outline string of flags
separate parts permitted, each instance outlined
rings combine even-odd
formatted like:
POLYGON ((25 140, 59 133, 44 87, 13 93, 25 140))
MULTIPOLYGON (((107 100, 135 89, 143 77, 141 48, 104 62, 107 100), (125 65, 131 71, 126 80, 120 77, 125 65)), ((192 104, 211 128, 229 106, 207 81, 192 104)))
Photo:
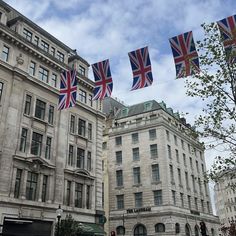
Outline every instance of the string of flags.
MULTIPOLYGON (((176 78, 183 78, 200 72, 199 59, 194 42, 192 30, 169 39, 170 44, 174 60, 176 71, 176 78)), ((133 84, 131 90, 141 89, 152 85, 153 81, 150 58, 149 56, 148 47, 144 47, 128 53, 129 58, 133 75, 133 84)), ((110 67, 108 59, 92 65, 93 75, 94 73, 95 84, 93 100, 101 100, 112 95, 113 83, 110 67)), ((59 110, 68 108, 74 106, 76 102, 77 83, 76 76, 76 70, 61 73, 60 94, 58 108, 59 110)), ((226 54, 230 54, 236 45, 236 15, 234 15, 223 19, 217 22, 226 54)), ((235 62, 236 56, 227 57, 228 62, 235 62)))

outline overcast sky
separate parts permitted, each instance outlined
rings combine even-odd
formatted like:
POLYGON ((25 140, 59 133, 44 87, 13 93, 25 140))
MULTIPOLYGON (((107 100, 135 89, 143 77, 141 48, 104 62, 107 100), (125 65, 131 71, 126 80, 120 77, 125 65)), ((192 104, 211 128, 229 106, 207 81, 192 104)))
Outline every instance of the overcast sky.
MULTIPOLYGON (((68 0, 64 1, 52 0, 5 0, 10 5, 64 43, 73 49, 77 49, 78 54, 88 61, 91 64, 106 59, 110 60, 111 71, 113 80, 113 96, 118 98, 128 105, 154 99, 159 102, 163 101, 176 112, 188 113, 187 120, 192 124, 195 117, 203 105, 199 99, 195 98, 190 98, 185 95, 184 79, 175 80, 175 68, 171 50, 168 39, 185 32, 192 30, 195 41, 202 39, 203 35, 201 24, 215 22, 229 16, 236 14, 236 0, 68 0), (134 91, 130 91, 132 84, 132 73, 127 53, 134 50, 148 45, 154 81, 152 86, 134 91)), ((206 151, 206 157, 207 167, 209 168, 212 162, 214 155, 221 154, 216 151, 206 151)), ((94 80, 93 76, 90 69, 89 78, 94 80)))

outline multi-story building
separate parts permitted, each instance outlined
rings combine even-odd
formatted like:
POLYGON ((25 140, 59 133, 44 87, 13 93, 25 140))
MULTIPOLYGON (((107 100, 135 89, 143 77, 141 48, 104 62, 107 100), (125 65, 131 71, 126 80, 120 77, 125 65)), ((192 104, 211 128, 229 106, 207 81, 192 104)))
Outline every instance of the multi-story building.
MULTIPOLYGON (((195 132, 184 118, 180 118, 178 113, 174 113, 171 108, 166 108, 165 102, 159 103, 153 100, 130 106, 122 106, 118 109, 106 109, 106 113, 113 117, 109 129, 105 134, 106 138, 104 145, 107 155, 109 182, 109 232, 115 231, 117 235, 151 236, 152 235, 200 235, 200 222, 204 221, 206 225, 208 235, 218 235, 219 219, 212 214, 212 209, 208 185, 204 179, 204 173, 206 169, 204 157, 204 148, 203 144, 199 142, 195 132)), ((107 102, 103 104, 105 110, 106 105, 111 106, 115 102, 107 102)))
POLYGON ((235 170, 233 171, 228 171, 224 173, 222 173, 222 176, 217 183, 216 183, 214 188, 215 194, 216 211, 218 216, 219 216, 220 222, 221 224, 225 226, 229 226, 231 222, 236 222, 236 191, 235 187, 236 181, 235 174, 235 170))
POLYGON ((103 214, 102 201, 102 131, 105 116, 101 113, 101 104, 92 100, 93 94, 94 82, 88 79, 88 70, 89 64, 73 50, 5 3, 0 0, 0 221, 4 226, 4 230, 10 230, 11 235, 32 235, 28 232, 40 235, 51 235, 53 231, 53 224, 56 220, 56 211, 60 204, 64 212, 62 219, 67 214, 71 214, 76 221, 80 221, 82 229, 95 230, 98 219, 103 214), (76 106, 61 111, 57 110, 60 82, 60 73, 71 68, 77 68, 78 90, 78 98, 76 106), (92 223, 86 226, 85 222, 92 223))

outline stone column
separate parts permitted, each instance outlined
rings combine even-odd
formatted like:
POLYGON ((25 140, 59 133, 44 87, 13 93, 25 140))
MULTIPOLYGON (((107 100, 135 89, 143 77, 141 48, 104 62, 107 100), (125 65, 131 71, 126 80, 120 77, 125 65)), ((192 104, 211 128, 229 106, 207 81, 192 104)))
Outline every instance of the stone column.
POLYGON ((43 174, 41 173, 38 174, 38 181, 39 179, 37 189, 37 196, 38 194, 37 198, 39 202, 42 202, 42 194, 43 180, 43 174))
POLYGON ((75 183, 73 180, 71 183, 71 193, 70 206, 74 207, 75 205, 75 183))
POLYGON ((53 185, 54 187, 53 182, 53 175, 49 175, 48 178, 48 182, 47 191, 48 195, 47 196, 47 201, 45 202, 49 203, 52 203, 53 197, 53 185))

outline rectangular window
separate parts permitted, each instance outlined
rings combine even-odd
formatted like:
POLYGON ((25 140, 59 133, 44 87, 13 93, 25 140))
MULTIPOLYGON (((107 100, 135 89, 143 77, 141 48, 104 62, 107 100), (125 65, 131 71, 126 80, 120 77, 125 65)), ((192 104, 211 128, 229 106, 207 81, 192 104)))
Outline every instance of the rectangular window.
POLYGON ((204 200, 201 200, 201 204, 202 212, 204 212, 204 200))
POLYGON ((186 188, 189 189, 189 183, 188 176, 188 172, 185 172, 185 178, 186 184, 186 188))
POLYGON ((188 195, 187 197, 188 199, 188 208, 191 209, 191 196, 188 195))
POLYGON ((31 76, 35 76, 36 68, 36 63, 32 61, 30 62, 29 73, 31 76))
POLYGON ((92 140, 92 124, 90 123, 88 123, 88 139, 91 140, 92 140))
POLYGON ((202 173, 204 173, 205 172, 203 162, 201 165, 202 169, 202 173))
POLYGON ((192 159, 193 158, 189 157, 190 165, 191 169, 193 169, 193 164, 192 159))
POLYGON ((49 111, 48 122, 49 124, 53 125, 54 121, 54 106, 50 105, 49 107, 49 111))
POLYGON ((120 136, 115 138, 116 146, 118 146, 122 145, 122 137, 120 136))
POLYGON ((205 195, 208 196, 207 182, 205 181, 204 181, 205 195))
POLYGON ((51 137, 47 137, 46 144, 45 155, 45 159, 46 159, 50 160, 51 156, 51 152, 52 138, 51 137))
POLYGON ((155 190, 154 192, 153 190, 154 196, 154 205, 157 206, 162 205, 163 204, 162 199, 162 190, 155 190))
POLYGON ((32 172, 28 172, 28 174, 26 186, 26 198, 27 200, 31 200, 35 201, 36 199, 37 186, 38 178, 38 174, 32 172))
POLYGON ((74 159, 74 146, 73 145, 69 145, 69 150, 68 161, 68 165, 71 166, 73 165, 74 159))
POLYGON ((35 117, 40 118, 38 119, 44 120, 45 117, 46 103, 38 99, 36 101, 35 113, 35 117))
POLYGON ((9 58, 9 47, 8 47, 4 45, 3 47, 2 56, 2 60, 6 62, 7 62, 9 58))
POLYGON ((59 51, 57 51, 57 59, 62 62, 64 62, 64 54, 59 51))
POLYGON ((31 32, 25 28, 23 30, 23 36, 26 40, 31 41, 32 41, 32 32, 31 32))
POLYGON ((202 194, 202 187, 200 178, 198 178, 198 182, 200 194, 202 194))
POLYGON ((191 153, 191 148, 189 143, 188 146, 188 152, 191 153))
POLYGON ((198 200, 195 196, 194 200, 195 202, 195 209, 198 210, 198 200))
POLYGON ((4 83, 0 82, 0 103, 1 101, 1 100, 3 92, 3 84, 4 83))
POLYGON ((176 205, 176 191, 172 190, 172 197, 173 205, 176 205))
POLYGON ((53 56, 55 56, 55 48, 53 47, 51 47, 51 52, 49 53, 53 56))
POLYGON ((140 193, 134 193, 135 197, 135 207, 138 208, 142 207, 143 206, 143 202, 141 201, 143 201, 142 196, 142 192, 138 192, 140 193))
POLYGON ((75 131, 75 116, 73 115, 71 115, 70 120, 70 133, 74 133, 75 131))
POLYGON ((153 166, 152 164, 152 181, 155 182, 160 181, 159 166, 158 164, 154 164, 153 166))
POLYGON ((132 136, 132 143, 134 144, 139 142, 139 138, 138 133, 133 133, 132 136))
POLYGON ((74 197, 75 201, 74 199, 75 203, 75 207, 82 208, 82 201, 83 197, 82 199, 83 193, 83 185, 78 183, 75 183, 75 197, 74 195, 75 199, 74 197))
POLYGON ((81 102, 86 104, 87 102, 87 94, 84 90, 80 89, 79 92, 79 101, 81 101, 81 102))
POLYGON ((86 192, 86 209, 90 209, 91 208, 90 199, 90 187, 91 186, 87 185, 86 192))
POLYGON ((157 158, 158 157, 157 144, 153 144, 151 145, 150 146, 150 152, 151 158, 157 158))
POLYGON ((133 157, 133 161, 137 161, 140 160, 139 152, 139 148, 134 148, 132 149, 133 157))
POLYGON ((57 75, 53 73, 52 74, 51 81, 51 85, 56 88, 57 86, 57 75))
POLYGON ((168 130, 166 130, 166 136, 168 141, 170 141, 170 135, 168 130))
POLYGON ((179 151, 176 149, 175 148, 176 159, 179 164, 179 151))
POLYGON ((37 47, 39 44, 39 38, 40 37, 36 36, 34 38, 34 43, 37 47))
POLYGON ((116 196, 117 202, 117 209, 124 209, 124 195, 118 195, 116 196))
POLYGON ((20 150, 21 152, 25 152, 26 148, 27 138, 27 134, 28 130, 26 128, 22 128, 21 136, 20 143, 20 150))
POLYGON ((182 193, 180 193, 180 195, 181 207, 184 208, 184 194, 182 193))
POLYGON ((79 118, 78 123, 78 134, 84 137, 85 137, 85 133, 86 121, 79 118))
POLYGON ((49 52, 49 44, 42 40, 41 41, 41 47, 44 51, 49 52))
POLYGON ((176 169, 178 170, 178 175, 179 185, 183 186, 182 185, 182 181, 181 172, 180 168, 176 169))
POLYGON ((43 179, 42 190, 42 202, 46 202, 47 196, 47 191, 48 177, 47 175, 43 175, 43 179))
POLYGON ((140 184, 141 182, 140 171, 140 167, 136 167, 134 168, 133 169, 133 174, 134 180, 134 184, 140 184))
POLYGON ((78 72, 80 74, 84 76, 85 76, 85 68, 83 66, 79 65, 78 72))
POLYGON ((171 146, 169 145, 167 145, 168 157, 170 160, 172 158, 171 151, 171 146))
POLYGON ((171 182, 174 183, 175 182, 174 177, 173 166, 171 165, 169 165, 170 173, 171 182))
POLYGON ((89 104, 92 108, 93 105, 93 95, 89 94, 88 96, 89 104))
POLYGON ((185 147, 184 142, 185 141, 181 140, 181 145, 183 150, 185 150, 185 147))
POLYGON ((116 172, 116 176, 117 186, 123 186, 123 175, 122 170, 117 170, 116 172))
POLYGON ((49 77, 49 71, 46 69, 40 66, 39 69, 39 79, 47 83, 48 83, 49 77))
POLYGON ((27 94, 26 97, 24 110, 24 114, 29 115, 30 115, 31 107, 31 103, 32 97, 31 96, 27 94))
POLYGON ((15 183, 14 194, 14 198, 19 198, 20 194, 21 180, 22 175, 22 171, 21 169, 17 169, 15 183))
POLYGON ((84 164, 85 154, 85 150, 81 149, 82 148, 77 148, 77 166, 76 164, 77 168, 85 169, 84 168, 84 164))
POLYGON ((196 191, 195 180, 194 175, 191 175, 192 181, 193 191, 196 191))
POLYGON ((186 156, 183 152, 183 160, 185 167, 186 165, 186 156))
POLYGON ((40 133, 33 132, 32 138, 31 149, 31 154, 39 156, 41 155, 42 145, 42 143, 43 135, 39 134, 40 133))
POLYGON ((209 214, 210 212, 210 204, 207 200, 207 208, 209 214))
POLYGON ((198 173, 199 173, 199 169, 198 162, 196 159, 196 168, 198 173))
POLYGON ((153 129, 149 130, 149 139, 152 140, 156 139, 156 129, 153 129))
POLYGON ((122 151, 117 151, 116 154, 116 164, 122 164, 122 151))
POLYGON ((66 197, 66 205, 69 206, 70 206, 71 192, 71 181, 67 181, 66 197))
POLYGON ((178 136, 174 135, 174 139, 175 145, 178 145, 177 137, 178 136))
POLYGON ((92 164, 91 153, 92 152, 88 151, 87 156, 87 170, 90 171, 91 171, 92 167, 92 164))

